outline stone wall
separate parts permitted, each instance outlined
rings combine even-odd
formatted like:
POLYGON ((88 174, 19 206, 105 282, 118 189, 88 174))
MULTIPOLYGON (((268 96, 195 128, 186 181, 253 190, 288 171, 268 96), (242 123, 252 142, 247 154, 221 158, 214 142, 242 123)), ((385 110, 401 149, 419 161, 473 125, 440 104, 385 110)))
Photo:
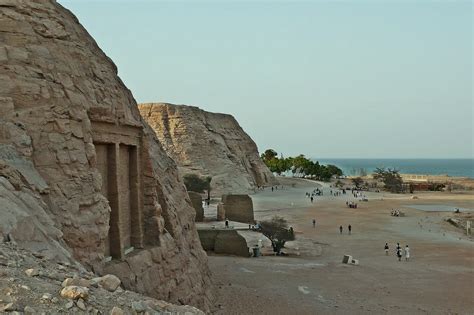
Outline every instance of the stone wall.
POLYGON ((218 220, 223 220, 227 219, 231 221, 235 221, 245 223, 254 223, 254 219, 253 204, 252 200, 249 195, 223 195, 221 203, 218 204, 217 214, 218 220))
POLYGON ((10 191, 7 198, 11 200, 22 194, 23 198, 39 197, 38 204, 31 209, 28 203, 12 202, 8 221, 3 220, 5 212, 1 211, 2 233, 10 234, 23 225, 21 218, 25 212, 36 219, 30 222, 39 232, 32 235, 26 234, 20 244, 31 246, 33 241, 51 244, 48 248, 59 256, 67 256, 62 250, 71 253, 74 259, 97 272, 109 272, 119 276, 127 288, 176 303, 190 304, 208 310, 212 296, 206 255, 201 247, 194 223, 195 213, 175 165, 162 148, 154 132, 142 119, 133 96, 117 75, 116 67, 79 23, 75 16, 54 1, 0 1, 0 107, 1 111, 0 146, 10 148, 17 157, 1 159, 8 172, 30 180, 13 192, 10 184, 2 183, 3 189, 10 191), (36 172, 39 176, 27 176, 36 172))
POLYGON ((221 230, 223 229, 198 229, 199 236, 201 240, 201 244, 206 251, 212 251, 217 254, 236 255, 236 256, 249 257, 249 249, 245 238, 239 234, 237 230, 229 229, 221 230))
POLYGON ((252 192, 259 186, 267 186, 276 184, 277 182, 273 175, 261 160, 255 143, 231 115, 207 112, 197 107, 159 103, 151 103, 147 104, 139 104, 140 112, 144 118, 156 132, 166 151, 178 164, 181 175, 192 173, 204 176, 212 176, 211 187, 211 193, 214 197, 229 193, 247 193, 252 192))
POLYGON ((196 211, 195 222, 202 222, 204 218, 204 211, 202 201, 202 196, 198 193, 190 191, 191 192, 188 192, 191 202, 191 204, 195 211, 196 211))

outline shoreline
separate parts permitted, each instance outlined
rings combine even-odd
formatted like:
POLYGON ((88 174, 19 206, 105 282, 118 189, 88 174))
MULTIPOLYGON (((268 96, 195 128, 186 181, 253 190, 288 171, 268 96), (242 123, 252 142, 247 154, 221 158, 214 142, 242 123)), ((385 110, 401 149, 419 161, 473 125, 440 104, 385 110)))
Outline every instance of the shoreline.
MULTIPOLYGON (((299 314, 392 313, 419 314, 474 313, 474 305, 471 298, 474 275, 472 271, 474 238, 446 221, 446 217, 455 217, 451 212, 432 212, 402 207, 407 204, 445 203, 449 205, 472 208, 474 201, 474 193, 458 194, 450 192, 417 192, 418 199, 411 199, 412 194, 391 194, 387 192, 366 192, 369 202, 360 202, 357 209, 349 209, 344 202, 354 200, 351 194, 332 196, 327 183, 323 183, 324 194, 315 198, 314 204, 305 196, 305 192, 313 190, 319 183, 304 179, 283 177, 281 182, 286 189, 275 191, 268 190, 258 192, 251 196, 254 202, 256 220, 268 220, 274 215, 284 216, 297 233, 297 240, 288 243, 289 252, 297 254, 284 257, 266 256, 255 258, 246 258, 212 255, 208 257, 218 291, 217 314, 276 314, 295 313, 299 314), (398 241, 404 247, 409 244, 412 256, 409 262, 397 260, 393 251, 398 241), (340 263, 346 253, 361 261, 359 266, 351 266, 340 263), (405 217, 394 217, 389 214, 392 208, 404 210, 405 217), (389 242, 390 250, 388 257, 383 250, 384 243, 389 242), (354 231, 349 235, 346 228, 350 223, 354 231), (338 225, 344 225, 344 232, 340 235, 338 225), (247 302, 236 305, 236 298, 247 302), (311 223, 313 217, 317 222, 315 229, 311 223)), ((473 213, 462 213, 467 216, 473 213)))

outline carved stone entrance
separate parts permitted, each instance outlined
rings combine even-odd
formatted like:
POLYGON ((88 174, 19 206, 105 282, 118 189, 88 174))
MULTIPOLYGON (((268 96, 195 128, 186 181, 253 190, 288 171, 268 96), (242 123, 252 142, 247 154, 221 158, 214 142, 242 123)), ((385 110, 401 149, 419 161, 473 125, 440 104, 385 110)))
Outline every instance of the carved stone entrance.
POLYGON ((128 126, 119 126, 111 124, 95 122, 93 126, 93 136, 97 159, 97 167, 102 177, 102 194, 108 198, 111 210, 108 235, 106 242, 104 256, 116 259, 121 259, 127 254, 137 248, 143 248, 143 229, 142 218, 143 206, 141 178, 140 174, 141 166, 140 150, 141 146, 141 129, 128 126))

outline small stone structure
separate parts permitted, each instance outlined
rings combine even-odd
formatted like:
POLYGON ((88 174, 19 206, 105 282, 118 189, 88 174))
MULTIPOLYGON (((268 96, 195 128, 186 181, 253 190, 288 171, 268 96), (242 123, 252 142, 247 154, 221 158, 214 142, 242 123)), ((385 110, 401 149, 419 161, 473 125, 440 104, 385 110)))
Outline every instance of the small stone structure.
POLYGON ((344 255, 342 263, 346 264, 359 265, 359 261, 355 259, 350 255, 344 255))
POLYGON ((213 251, 214 253, 221 254, 233 255, 245 257, 250 257, 249 249, 245 238, 239 234, 237 230, 231 229, 198 229, 198 233, 204 250, 209 251, 213 251))
POLYGON ((253 204, 252 200, 249 195, 223 195, 221 203, 218 204, 217 211, 217 220, 220 221, 227 219, 233 221, 241 222, 246 223, 254 223, 254 219, 253 204))
POLYGON ((198 222, 202 222, 204 218, 204 211, 202 203, 202 196, 198 193, 190 191, 188 193, 191 200, 192 207, 195 209, 196 213, 195 221, 198 222))

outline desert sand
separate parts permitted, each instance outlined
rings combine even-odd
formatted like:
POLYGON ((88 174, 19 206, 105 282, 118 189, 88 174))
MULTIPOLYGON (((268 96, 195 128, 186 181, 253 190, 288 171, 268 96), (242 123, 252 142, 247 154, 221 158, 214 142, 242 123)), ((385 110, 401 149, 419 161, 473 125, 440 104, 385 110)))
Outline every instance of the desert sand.
POLYGON ((429 314, 474 314, 474 244, 472 236, 466 236, 463 231, 445 222, 445 218, 456 215, 448 212, 429 212, 403 207, 418 204, 441 204, 474 209, 474 195, 470 193, 416 193, 417 199, 412 199, 410 194, 394 195, 383 192, 366 193, 369 202, 358 202, 358 209, 353 209, 346 207, 346 201, 356 201, 350 193, 337 197, 330 196, 328 184, 295 179, 281 179, 285 189, 258 191, 253 197, 256 220, 264 220, 276 215, 284 216, 296 232, 297 240, 288 244, 290 255, 285 257, 265 256, 257 258, 246 258, 210 255, 209 261, 218 294, 215 313, 220 314, 429 314), (398 261, 394 251, 397 241, 403 248, 408 244, 411 250, 410 261, 398 261), (323 187, 324 196, 316 198, 313 204, 304 194, 317 187, 323 187), (361 263, 357 266, 342 264, 343 254, 350 254, 361 263), (391 208, 403 210, 405 217, 394 217, 390 215, 391 208), (389 256, 384 255, 384 247, 386 241, 390 247, 389 256), (348 234, 347 227, 352 224, 352 235, 348 234), (344 234, 339 233, 339 225, 344 226, 344 234), (312 218, 316 218, 316 228, 312 226, 312 218))

